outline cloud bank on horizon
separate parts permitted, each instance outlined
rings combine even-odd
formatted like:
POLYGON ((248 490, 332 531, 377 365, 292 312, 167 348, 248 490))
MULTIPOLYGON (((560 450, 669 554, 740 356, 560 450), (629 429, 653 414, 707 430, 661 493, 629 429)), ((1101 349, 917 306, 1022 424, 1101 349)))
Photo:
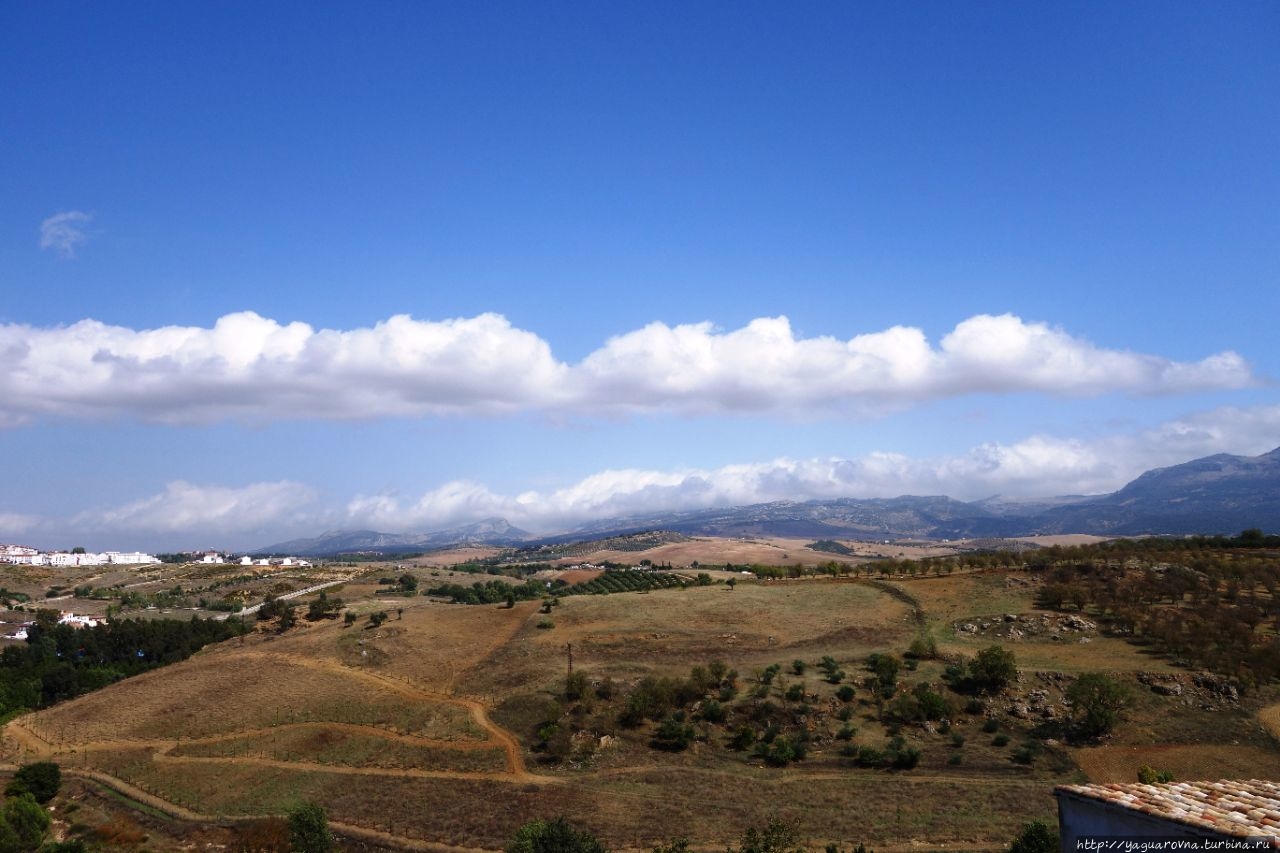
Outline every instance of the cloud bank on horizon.
POLYGON ((577 415, 676 414, 763 414, 872 416, 926 401, 979 393, 1093 396, 1111 393, 1151 396, 1248 387, 1258 381, 1244 359, 1232 350, 1211 354, 1194 363, 1102 347, 1041 322, 1029 322, 1011 314, 974 316, 960 322, 934 346, 919 327, 897 326, 848 338, 797 336, 786 317, 759 318, 736 330, 720 331, 709 322, 671 326, 659 321, 610 339, 575 365, 558 360, 545 340, 496 314, 428 322, 400 314, 371 327, 346 330, 314 329, 301 321, 282 324, 249 311, 225 315, 210 328, 173 326, 139 331, 89 320, 52 328, 0 324, 0 394, 7 402, 0 425, 14 426, 44 418, 92 419, 126 417, 164 423, 496 415, 537 412, 577 415))
POLYGON ((0 532, 34 534, 72 528, 82 534, 109 532, 141 536, 215 536, 240 548, 264 546, 284 535, 313 535, 323 529, 374 529, 386 532, 432 531, 496 516, 537 533, 559 532, 591 519, 787 500, 943 494, 968 501, 994 495, 1041 496, 1100 493, 1115 490, 1144 471, 1219 452, 1263 453, 1273 448, 1280 433, 1280 405, 1247 409, 1224 408, 1161 424, 1156 428, 1089 441, 1037 435, 1013 444, 987 443, 958 455, 922 458, 896 453, 873 453, 858 457, 785 458, 705 469, 659 470, 622 469, 600 471, 559 489, 503 494, 475 481, 459 480, 441 484, 415 497, 389 493, 351 496, 341 504, 310 484, 285 480, 235 487, 174 481, 155 495, 115 507, 84 511, 67 520, 0 514, 0 532))

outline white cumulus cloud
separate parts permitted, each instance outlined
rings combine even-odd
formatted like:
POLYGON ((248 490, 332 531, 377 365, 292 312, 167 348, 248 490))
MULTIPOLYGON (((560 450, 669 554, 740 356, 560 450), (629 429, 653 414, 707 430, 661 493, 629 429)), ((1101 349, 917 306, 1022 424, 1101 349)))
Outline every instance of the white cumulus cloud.
POLYGON ((0 511, 0 539, 11 540, 36 529, 41 525, 43 520, 37 516, 23 513, 0 511))
POLYGON ((348 330, 315 329, 301 322, 282 324, 249 311, 222 316, 211 328, 171 326, 140 331, 86 320, 65 327, 39 328, 16 324, 0 325, 0 394, 8 403, 1 427, 44 417, 73 418, 130 417, 164 423, 492 415, 529 412, 576 415, 644 413, 820 415, 873 415, 928 400, 967 394, 1033 392, 1057 395, 1157 395, 1245 387, 1257 381, 1243 358, 1228 350, 1192 363, 1098 346, 1059 329, 1011 316, 980 315, 961 322, 935 346, 920 329, 902 326, 849 337, 797 337, 786 317, 756 319, 740 329, 721 332, 708 323, 672 326, 657 322, 609 340, 576 365, 558 361, 547 341, 493 313, 434 322, 398 315, 371 327, 348 330))
POLYGON ((51 249, 68 258, 74 257, 78 248, 88 240, 84 227, 92 221, 92 215, 78 210, 71 210, 55 214, 43 220, 40 227, 40 249, 51 249))
POLYGON ((1145 471, 1216 453, 1255 455, 1280 446, 1280 405, 1242 409, 1229 407, 1196 413, 1146 429, 1087 440, 1035 434, 1013 443, 988 442, 957 454, 925 457, 878 451, 855 457, 780 458, 707 468, 660 470, 625 468, 602 470, 555 489, 504 494, 475 481, 453 480, 408 498, 393 494, 356 495, 341 506, 329 505, 314 487, 291 481, 263 482, 240 486, 171 482, 159 493, 115 507, 86 511, 67 519, 49 519, 13 512, 0 512, 0 541, 25 535, 64 541, 110 536, 129 548, 164 541, 167 547, 197 547, 209 544, 259 546, 332 528, 369 528, 386 532, 433 531, 496 516, 537 533, 557 532, 600 518, 741 505, 778 500, 896 497, 902 495, 946 495, 966 501, 992 496, 1027 497, 1104 493, 1115 490, 1145 471))
POLYGON ((556 490, 502 496, 475 482, 450 482, 408 503, 389 495, 356 498, 345 507, 348 525, 403 530, 442 528, 495 516, 536 531, 554 531, 596 518, 731 506, 782 500, 895 497, 903 495, 943 495, 970 501, 999 494, 1011 497, 1045 497, 1112 492, 1147 470, 1221 452, 1255 455, 1280 446, 1280 406, 1247 409, 1223 408, 1164 423, 1151 429, 1088 440, 1035 435, 1013 443, 985 443, 960 454, 926 458, 879 451, 858 457, 783 458, 704 469, 657 470, 623 469, 600 471, 556 490))
POLYGON ((315 491, 308 486, 288 481, 257 483, 242 487, 194 484, 183 481, 173 481, 161 493, 116 507, 82 512, 71 520, 72 527, 84 530, 134 531, 150 535, 179 533, 233 535, 249 531, 315 521, 315 491))

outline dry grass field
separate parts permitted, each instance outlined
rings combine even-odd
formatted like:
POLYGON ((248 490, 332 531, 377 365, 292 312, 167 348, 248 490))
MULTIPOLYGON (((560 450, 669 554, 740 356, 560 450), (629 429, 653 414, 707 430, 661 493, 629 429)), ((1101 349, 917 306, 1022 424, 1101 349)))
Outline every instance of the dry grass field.
MULTIPOLYGON (((945 653, 970 656, 993 640, 956 631, 956 623, 1036 612, 1033 587, 1022 573, 977 573, 880 582, 822 579, 736 583, 609 595, 567 596, 547 614, 533 601, 508 607, 451 605, 417 597, 378 595, 375 581, 352 581, 340 593, 359 621, 306 623, 282 635, 257 633, 10 723, 4 733, 5 761, 50 758, 177 816, 171 823, 279 814, 305 799, 321 803, 340 830, 378 840, 382 849, 500 849, 517 826, 530 819, 565 814, 618 850, 644 850, 682 835, 698 848, 720 850, 772 815, 796 822, 810 847, 864 842, 879 851, 1003 849, 1024 822, 1054 818, 1053 785, 1060 782, 1129 780, 1143 763, 1172 771, 1180 778, 1210 775, 1277 776, 1280 751, 1258 719, 1280 722, 1274 694, 1211 712, 1144 689, 1133 674, 1171 671, 1170 665, 1119 639, 1097 636, 1086 644, 1030 638, 1007 642, 1025 673, 1019 692, 1039 685, 1034 671, 1118 673, 1135 692, 1126 721, 1107 744, 1085 748, 1047 747, 1026 763, 1012 757, 1039 723, 1007 716, 999 702, 965 712, 958 697, 950 729, 904 731, 922 753, 918 767, 900 771, 858 767, 839 752, 836 690, 813 669, 823 655, 837 659, 858 691, 847 716, 859 744, 883 749, 891 736, 862 680, 869 652, 902 653, 925 626, 945 653), (540 720, 563 711, 560 698, 571 651, 574 669, 595 684, 609 678, 622 696, 644 676, 682 677, 717 658, 736 671, 745 693, 771 664, 784 668, 767 701, 782 703, 781 691, 795 687, 815 709, 808 721, 814 744, 805 760, 778 768, 729 749, 715 732, 680 753, 649 748, 650 727, 583 732, 591 748, 570 762, 550 763, 535 749, 540 720), (375 629, 366 618, 381 609, 390 619, 375 629), (794 660, 807 661, 806 673, 792 672, 794 660)), ((906 684, 938 683, 944 661, 927 661, 901 674, 906 684)))
POLYGON ((689 541, 668 543, 638 553, 603 550, 565 560, 561 562, 599 562, 607 560, 630 563, 642 557, 652 560, 656 564, 669 564, 675 567, 688 567, 695 563, 709 565, 738 564, 789 565, 816 566, 834 560, 848 562, 878 558, 903 558, 912 559, 956 554, 961 549, 947 545, 917 545, 840 540, 853 554, 845 556, 813 550, 805 547, 814 540, 776 537, 729 538, 725 537, 699 537, 689 541))

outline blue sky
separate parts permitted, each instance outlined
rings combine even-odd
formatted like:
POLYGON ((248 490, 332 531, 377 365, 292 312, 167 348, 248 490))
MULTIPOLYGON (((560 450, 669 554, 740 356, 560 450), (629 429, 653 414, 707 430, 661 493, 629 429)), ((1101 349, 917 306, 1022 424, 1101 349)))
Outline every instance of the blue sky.
POLYGON ((495 515, 540 532, 619 512, 789 498, 945 493, 964 498, 1110 491, 1144 469, 1214 452, 1259 453, 1280 445, 1279 354, 1273 327, 1280 291, 1280 9, 1274 3, 976 4, 57 3, 7 3, 0 21, 0 458, 10 486, 0 498, 0 540, 45 546, 244 548, 331 528, 432 529, 495 515))

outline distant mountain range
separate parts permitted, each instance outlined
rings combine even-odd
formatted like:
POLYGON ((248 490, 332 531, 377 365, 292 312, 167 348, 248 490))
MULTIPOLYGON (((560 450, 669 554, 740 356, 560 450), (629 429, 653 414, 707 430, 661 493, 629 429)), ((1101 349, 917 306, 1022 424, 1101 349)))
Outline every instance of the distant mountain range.
POLYGON ((469 545, 509 546, 523 543, 532 538, 530 533, 513 526, 502 518, 490 518, 471 524, 444 530, 422 533, 391 534, 365 530, 330 531, 313 538, 292 540, 257 549, 255 554, 287 554, 303 556, 329 556, 341 554, 378 553, 388 554, 417 552, 469 545))
POLYGON ((339 531, 262 548, 260 552, 315 556, 362 552, 401 553, 472 544, 501 546, 562 543, 658 529, 693 535, 738 536, 785 536, 821 539, 952 539, 1079 533, 1115 536, 1153 534, 1232 534, 1254 527, 1270 532, 1280 531, 1280 448, 1254 458, 1221 454, 1146 472, 1116 492, 1104 495, 1027 499, 994 497, 970 503, 941 496, 777 502, 718 509, 664 512, 594 521, 561 535, 536 538, 498 518, 431 533, 390 534, 367 531, 339 531))

